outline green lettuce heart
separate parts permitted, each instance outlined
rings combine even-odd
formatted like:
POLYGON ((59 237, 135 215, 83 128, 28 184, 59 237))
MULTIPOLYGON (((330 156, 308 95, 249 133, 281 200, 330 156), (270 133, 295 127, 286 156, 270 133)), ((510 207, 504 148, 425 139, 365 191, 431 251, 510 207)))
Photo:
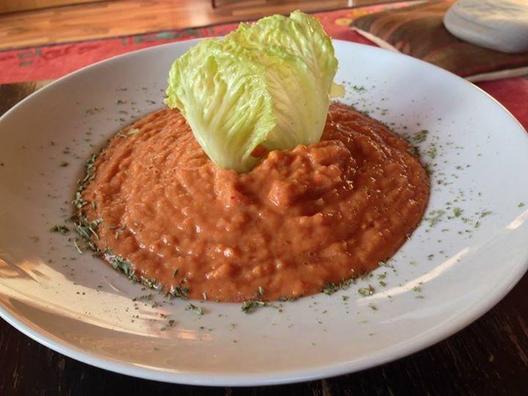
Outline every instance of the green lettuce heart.
POLYGON ((326 119, 330 102, 329 97, 337 67, 332 42, 316 19, 296 10, 288 17, 277 15, 261 19, 254 24, 241 24, 238 29, 222 39, 210 39, 201 41, 173 63, 170 71, 166 103, 171 108, 178 108, 186 118, 196 139, 210 159, 221 167, 242 172, 250 170, 259 160, 251 155, 259 145, 271 150, 292 148, 300 144, 311 144, 320 141, 326 119))

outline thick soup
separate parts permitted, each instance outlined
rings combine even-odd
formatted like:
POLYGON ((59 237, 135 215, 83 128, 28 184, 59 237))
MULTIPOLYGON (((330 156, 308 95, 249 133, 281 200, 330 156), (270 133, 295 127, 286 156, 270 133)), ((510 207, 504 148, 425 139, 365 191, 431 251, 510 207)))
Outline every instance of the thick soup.
POLYGON ((84 205, 80 212, 90 221, 98 221, 97 238, 91 238, 100 251, 119 256, 129 263, 136 275, 159 283, 166 291, 186 289, 190 298, 237 302, 254 298, 268 300, 297 297, 317 293, 328 283, 335 283, 365 274, 393 255, 419 223, 426 207, 429 194, 428 176, 418 160, 409 153, 409 145, 382 124, 343 105, 335 104, 331 106, 322 141, 310 146, 299 146, 292 150, 260 153, 264 160, 250 172, 242 174, 216 167, 203 152, 182 115, 174 110, 162 110, 144 117, 113 138, 95 161, 95 175, 83 192, 84 205))

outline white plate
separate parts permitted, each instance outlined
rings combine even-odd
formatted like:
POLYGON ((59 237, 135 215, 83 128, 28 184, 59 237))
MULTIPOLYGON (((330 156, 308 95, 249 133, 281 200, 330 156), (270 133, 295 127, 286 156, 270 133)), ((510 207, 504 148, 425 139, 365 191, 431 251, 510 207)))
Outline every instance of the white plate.
POLYGON ((404 56, 371 47, 336 41, 335 45, 340 64, 337 80, 347 82, 347 101, 392 125, 398 133, 430 132, 420 148, 433 169, 431 199, 427 219, 392 260, 393 268, 376 269, 374 276, 333 295, 319 295, 284 304, 282 311, 268 307, 246 316, 237 304, 199 304, 208 310, 201 318, 184 309, 188 303, 178 300, 160 307, 139 301, 137 311, 132 298, 148 293, 87 253, 79 255, 67 237, 48 231, 52 225, 63 223, 70 213, 69 203, 84 162, 94 150, 88 143, 98 146, 130 120, 160 107, 169 64, 194 43, 188 42, 166 45, 121 56, 92 66, 57 81, 18 104, 0 120, 0 222, 0 312, 3 318, 33 339, 68 356, 99 367, 134 376, 170 382, 210 385, 247 385, 285 383, 342 374, 363 369, 410 354, 455 333, 487 311, 509 291, 527 269, 528 256, 528 137, 517 121, 493 99, 468 82, 428 64, 404 56), (372 284, 376 294, 364 298, 357 290, 372 284), (448 201, 455 202, 447 213, 435 220, 448 201), (380 286, 378 276, 386 272, 385 287, 380 286), (160 313, 175 320, 173 327, 167 327, 168 321, 160 313), (454 207, 462 209, 462 216, 454 217, 454 207))

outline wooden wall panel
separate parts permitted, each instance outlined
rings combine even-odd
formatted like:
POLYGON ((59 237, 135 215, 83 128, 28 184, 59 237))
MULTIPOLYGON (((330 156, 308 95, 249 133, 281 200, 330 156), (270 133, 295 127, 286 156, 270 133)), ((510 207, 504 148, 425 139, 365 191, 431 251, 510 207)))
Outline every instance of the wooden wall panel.
POLYGON ((22 11, 32 10, 46 8, 58 6, 69 5, 99 1, 102 0, 5 0, 0 2, 0 13, 5 13, 9 12, 22 11))

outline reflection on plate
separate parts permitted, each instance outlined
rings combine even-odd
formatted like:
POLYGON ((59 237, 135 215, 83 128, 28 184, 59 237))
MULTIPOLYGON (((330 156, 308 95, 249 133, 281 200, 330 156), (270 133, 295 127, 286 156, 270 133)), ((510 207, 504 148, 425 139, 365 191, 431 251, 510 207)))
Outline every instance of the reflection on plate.
POLYGON ((60 80, 23 101, 0 119, 0 298, 2 317, 32 338, 68 356, 109 370, 164 381, 210 385, 241 385, 283 383, 323 377, 359 370, 412 353, 452 334, 484 313, 509 291, 525 271, 528 260, 528 177, 516 170, 528 168, 528 137, 520 125, 496 102, 474 86, 442 70, 411 58, 370 47, 335 41, 340 66, 336 80, 347 85, 347 102, 383 121, 419 146, 422 156, 431 171, 432 195, 424 222, 391 261, 349 287, 331 295, 319 295, 263 309, 247 316, 237 304, 200 303, 206 310, 202 316, 188 309, 185 301, 169 300, 135 285, 88 254, 77 254, 71 236, 49 231, 70 216, 71 195, 85 159, 111 135, 137 117, 161 107, 167 71, 173 59, 187 49, 193 42, 176 43, 136 52, 94 65, 60 80))

